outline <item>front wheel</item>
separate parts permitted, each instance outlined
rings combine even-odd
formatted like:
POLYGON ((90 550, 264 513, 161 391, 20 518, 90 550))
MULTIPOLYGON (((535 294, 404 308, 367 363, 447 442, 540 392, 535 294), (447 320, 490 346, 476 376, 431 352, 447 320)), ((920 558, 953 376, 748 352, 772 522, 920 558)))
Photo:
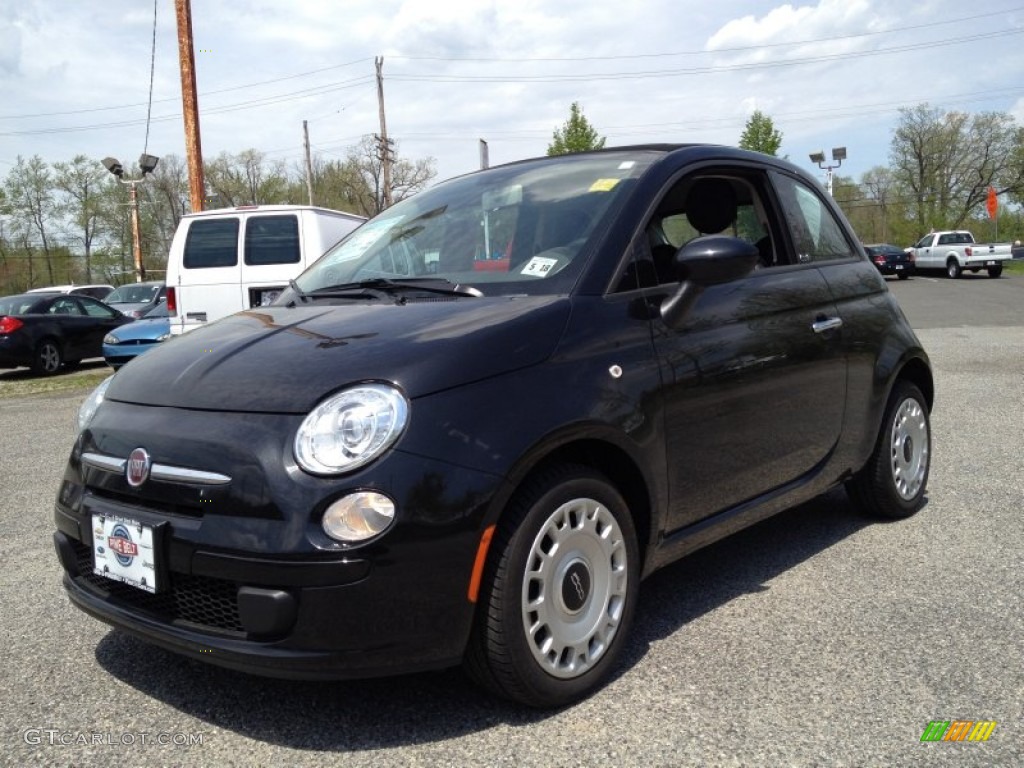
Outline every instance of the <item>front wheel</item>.
POLYGON ((962 269, 958 261, 954 258, 950 258, 947 262, 946 268, 948 277, 952 279, 956 279, 960 277, 962 273, 962 269))
POLYGON ((865 465, 846 485, 850 497, 863 511, 878 517, 896 519, 910 517, 922 507, 930 467, 931 447, 930 421, 927 403, 918 387, 908 381, 898 381, 891 395, 873 453, 865 465))
POLYGON ((999 278, 1003 271, 1003 265, 998 265, 993 267, 988 267, 987 271, 990 278, 999 278))
POLYGON ((586 467, 571 465, 546 471, 526 483, 511 503, 497 529, 481 589, 478 613, 466 658, 466 669, 476 681, 499 696, 533 707, 558 707, 582 698, 598 687, 612 670, 626 640, 638 592, 639 556, 634 524, 624 499, 604 476, 586 467))

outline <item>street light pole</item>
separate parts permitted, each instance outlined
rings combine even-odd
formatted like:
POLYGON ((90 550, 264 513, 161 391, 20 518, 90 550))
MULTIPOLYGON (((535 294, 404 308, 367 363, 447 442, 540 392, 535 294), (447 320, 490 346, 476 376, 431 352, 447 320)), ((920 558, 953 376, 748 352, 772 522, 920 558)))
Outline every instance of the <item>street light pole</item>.
POLYGON ((818 164, 819 168, 826 170, 826 187, 829 195, 833 197, 833 170, 841 166, 842 160, 846 159, 847 155, 846 147, 837 147, 832 149, 832 160, 837 164, 833 165, 825 165, 825 155, 823 150, 811 153, 809 156, 811 161, 818 164))
POLYGON ((141 179, 127 182, 121 182, 129 184, 130 194, 130 204, 132 231, 133 256, 136 275, 136 282, 142 282, 145 278, 145 270, 142 260, 139 210, 137 194, 137 186, 141 179))
POLYGON ((122 164, 114 158, 110 157, 105 158, 102 163, 121 183, 129 186, 129 194, 130 218, 132 229, 132 243, 134 264, 137 282, 142 282, 145 278, 145 269, 142 261, 140 223, 137 186, 144 181, 146 176, 154 170, 160 158, 146 154, 142 154, 139 159, 139 165, 142 172, 141 177, 127 179, 123 178, 124 172, 122 164))

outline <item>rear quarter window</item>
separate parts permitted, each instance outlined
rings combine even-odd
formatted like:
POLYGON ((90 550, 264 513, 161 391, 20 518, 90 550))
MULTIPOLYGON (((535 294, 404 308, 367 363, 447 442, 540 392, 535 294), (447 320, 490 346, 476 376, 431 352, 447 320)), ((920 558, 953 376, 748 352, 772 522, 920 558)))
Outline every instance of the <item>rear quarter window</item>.
POLYGON ((279 215, 275 216, 252 216, 246 222, 244 261, 246 265, 264 265, 298 263, 301 258, 298 221, 295 215, 279 215))
POLYGON ((237 250, 239 227, 239 220, 235 218, 191 222, 186 239, 182 266, 189 269, 195 269, 236 266, 237 262, 237 250))

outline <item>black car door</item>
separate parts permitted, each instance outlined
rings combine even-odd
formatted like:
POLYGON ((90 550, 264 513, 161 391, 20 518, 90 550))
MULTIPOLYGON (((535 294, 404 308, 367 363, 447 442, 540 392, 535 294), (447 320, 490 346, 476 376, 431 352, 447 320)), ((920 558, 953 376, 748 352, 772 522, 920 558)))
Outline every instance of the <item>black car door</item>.
POLYGON ((102 341, 105 335, 114 329, 127 322, 126 318, 120 313, 99 301, 91 298, 82 296, 77 298, 84 314, 82 332, 80 339, 80 350, 82 358, 102 357, 102 341))
POLYGON ((88 321, 77 297, 69 295, 62 295, 54 299, 44 311, 48 316, 48 325, 62 342, 63 359, 74 361, 83 358, 82 350, 88 329, 88 321))
POLYGON ((684 239, 687 235, 720 233, 741 237, 758 246, 763 261, 748 277, 706 290, 679 328, 668 326, 658 318, 653 320, 654 343, 662 369, 670 512, 670 532, 810 475, 829 455, 838 438, 844 411, 846 368, 838 317, 827 283, 812 261, 796 256, 766 175, 757 169, 714 167, 701 174, 724 180, 732 187, 731 199, 714 204, 730 210, 725 226, 721 220, 698 227, 690 223, 687 209, 697 210, 702 187, 699 179, 683 178, 666 196, 666 207, 656 228, 666 238, 684 239), (690 227, 678 225, 680 216, 685 216, 690 227))

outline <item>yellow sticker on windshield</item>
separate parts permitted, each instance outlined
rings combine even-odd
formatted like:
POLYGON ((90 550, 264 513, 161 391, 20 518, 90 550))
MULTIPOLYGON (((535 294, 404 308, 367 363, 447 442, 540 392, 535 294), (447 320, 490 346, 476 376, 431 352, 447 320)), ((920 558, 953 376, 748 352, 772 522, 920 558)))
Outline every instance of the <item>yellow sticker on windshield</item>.
POLYGON ((605 179, 599 179, 592 184, 589 191, 593 192, 604 191, 610 191, 619 183, 620 179, 610 178, 605 179))

